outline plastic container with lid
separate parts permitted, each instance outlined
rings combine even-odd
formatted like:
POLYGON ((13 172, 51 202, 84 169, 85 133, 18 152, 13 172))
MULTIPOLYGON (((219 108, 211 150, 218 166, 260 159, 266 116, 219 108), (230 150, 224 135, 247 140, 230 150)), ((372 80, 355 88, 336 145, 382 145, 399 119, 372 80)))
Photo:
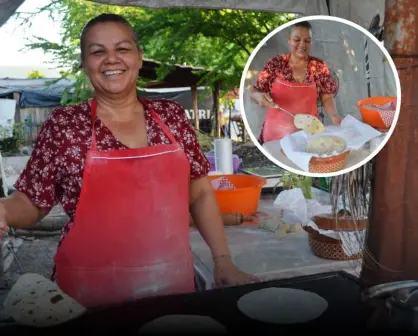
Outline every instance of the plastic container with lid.
MULTIPOLYGON (((234 174, 237 174, 239 171, 242 161, 237 155, 233 154, 233 168, 234 174)), ((210 163, 211 167, 211 172, 216 170, 215 165, 215 156, 213 152, 209 152, 211 153, 206 153, 205 155, 210 163)))

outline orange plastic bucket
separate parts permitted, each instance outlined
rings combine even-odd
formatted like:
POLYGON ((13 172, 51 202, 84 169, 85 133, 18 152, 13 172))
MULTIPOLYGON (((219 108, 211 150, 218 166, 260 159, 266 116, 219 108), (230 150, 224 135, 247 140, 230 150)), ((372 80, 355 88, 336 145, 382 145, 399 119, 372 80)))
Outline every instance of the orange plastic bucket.
POLYGON ((244 215, 250 215, 255 212, 257 212, 262 188, 266 183, 266 179, 261 177, 241 174, 237 174, 235 175, 216 175, 208 176, 210 181, 223 177, 229 180, 234 185, 236 189, 228 190, 215 190, 215 194, 221 211, 223 213, 240 213, 244 215))
POLYGON ((378 111, 362 107, 365 105, 374 104, 379 105, 383 105, 389 102, 396 101, 397 97, 387 96, 375 96, 377 97, 372 97, 359 100, 356 104, 360 111, 363 122, 373 127, 381 129, 387 129, 387 128, 382 119, 378 111))

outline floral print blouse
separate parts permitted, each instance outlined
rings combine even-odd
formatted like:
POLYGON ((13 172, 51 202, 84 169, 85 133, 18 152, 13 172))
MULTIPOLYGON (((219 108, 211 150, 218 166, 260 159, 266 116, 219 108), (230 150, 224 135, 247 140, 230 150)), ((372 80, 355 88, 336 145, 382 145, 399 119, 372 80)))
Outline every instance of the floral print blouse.
MULTIPOLYGON (((286 54, 284 55, 279 55, 272 58, 267 62, 259 74, 256 83, 252 86, 259 91, 266 93, 270 92, 273 81, 277 78, 283 81, 292 82, 296 82, 293 76, 292 70, 289 64, 290 54, 286 54)), ((315 82, 317 90, 317 98, 320 99, 321 95, 326 94, 335 94, 338 89, 336 81, 333 78, 330 71, 324 61, 321 60, 315 57, 309 56, 308 64, 304 82, 315 82)), ((263 136, 264 123, 263 125, 259 139, 260 144, 264 143, 263 136)))
MULTIPOLYGON (((87 101, 78 105, 59 107, 55 109, 44 123, 38 136, 36 145, 26 167, 14 185, 17 191, 24 193, 38 207, 44 209, 50 209, 60 202, 70 219, 62 231, 60 243, 69 232, 76 210, 82 186, 84 165, 87 153, 90 148, 92 137, 91 107, 87 101)), ((200 147, 195 132, 182 107, 175 102, 163 99, 145 99, 145 107, 146 128, 149 146, 171 143, 151 113, 150 108, 157 112, 183 149, 190 163, 191 171, 191 179, 199 178, 207 175, 210 169, 210 164, 200 147)), ((96 117, 95 128, 98 151, 125 149, 128 148, 118 141, 100 119, 96 117)))

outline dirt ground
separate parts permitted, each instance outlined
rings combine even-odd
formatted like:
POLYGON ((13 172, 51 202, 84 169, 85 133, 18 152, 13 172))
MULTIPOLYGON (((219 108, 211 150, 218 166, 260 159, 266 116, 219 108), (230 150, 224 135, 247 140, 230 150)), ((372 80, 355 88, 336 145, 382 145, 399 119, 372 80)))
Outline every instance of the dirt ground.
MULTIPOLYGON (((59 235, 51 237, 44 237, 36 239, 32 241, 24 241, 17 251, 17 256, 25 272, 30 272, 37 273, 49 278, 52 272, 53 264, 53 259, 58 243, 59 235)), ((22 272, 17 262, 14 261, 4 275, 4 277, 0 283, 0 303, 3 302, 8 292, 15 282, 20 276, 22 272)))
MULTIPOLYGON (((54 207, 47 217, 35 227, 39 228, 42 227, 49 229, 55 229, 52 231, 48 230, 42 231, 35 231, 37 234, 32 235, 32 237, 18 237, 23 239, 23 242, 18 249, 16 254, 23 268, 25 273, 30 272, 37 273, 49 278, 53 269, 53 258, 55 254, 59 240, 61 224, 66 222, 68 218, 65 214, 61 206, 54 207)), ((23 272, 15 259, 4 273, 3 277, 0 277, 0 304, 5 300, 7 293, 23 272)))

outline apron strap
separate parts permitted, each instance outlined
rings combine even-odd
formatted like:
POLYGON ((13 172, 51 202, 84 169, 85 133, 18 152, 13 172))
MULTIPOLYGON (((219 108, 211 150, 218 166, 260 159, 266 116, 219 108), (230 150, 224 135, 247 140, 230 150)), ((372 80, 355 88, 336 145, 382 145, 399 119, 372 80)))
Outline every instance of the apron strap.
POLYGON ((140 97, 138 97, 138 100, 150 111, 152 116, 154 119, 159 125, 167 137, 168 137, 172 144, 176 144, 177 142, 173 134, 166 124, 164 123, 158 113, 147 103, 146 103, 144 99, 140 97))
POLYGON ((92 137, 91 148, 92 150, 96 150, 96 140, 95 127, 96 115, 97 107, 97 103, 95 98, 93 98, 91 102, 91 113, 92 131, 92 137))
MULTIPOLYGON (((168 137, 172 144, 176 144, 177 142, 173 134, 166 124, 162 121, 160 117, 150 105, 145 102, 142 98, 138 97, 138 99, 144 106, 146 108, 150 111, 152 116, 161 128, 166 136, 168 137)), ((92 132, 92 139, 91 148, 92 150, 96 150, 96 142, 97 144, 95 129, 95 124, 97 113, 97 102, 95 98, 93 98, 91 102, 91 110, 92 132)))

